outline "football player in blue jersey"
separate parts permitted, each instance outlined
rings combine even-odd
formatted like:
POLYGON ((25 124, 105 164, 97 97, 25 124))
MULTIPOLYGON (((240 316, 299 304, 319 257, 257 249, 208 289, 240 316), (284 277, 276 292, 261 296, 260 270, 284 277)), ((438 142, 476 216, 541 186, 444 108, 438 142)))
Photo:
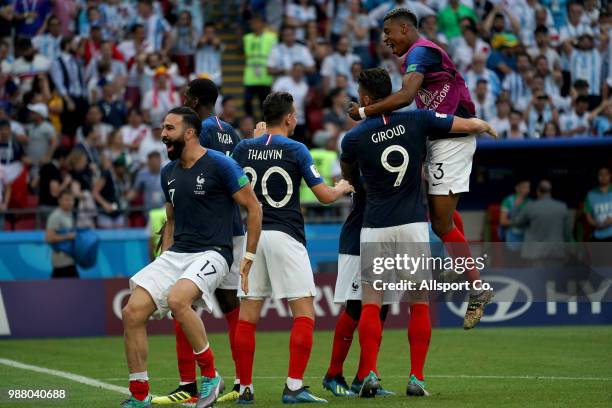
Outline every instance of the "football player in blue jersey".
POLYGON ((241 288, 248 282, 248 291, 238 290, 241 301, 240 317, 236 337, 239 358, 240 376, 240 396, 238 403, 244 404, 253 403, 252 367, 255 349, 255 330, 265 298, 288 299, 294 321, 290 337, 290 352, 288 376, 282 396, 283 403, 325 403, 324 399, 314 396, 303 384, 303 375, 311 353, 315 317, 313 300, 316 293, 311 266, 305 245, 304 222, 300 207, 299 192, 300 182, 303 178, 321 203, 332 203, 353 190, 345 179, 337 183, 335 187, 325 185, 313 162, 312 157, 305 145, 290 138, 297 123, 296 114, 292 96, 287 92, 271 93, 263 103, 263 113, 267 128, 266 133, 260 137, 244 140, 235 148, 233 156, 251 178, 251 183, 263 208, 263 230, 254 265, 247 279, 241 276, 241 288))
POLYGON ((224 387, 222 378, 216 373, 213 356, 202 321, 192 308, 193 304, 201 306, 210 312, 213 307, 214 292, 223 283, 233 261, 232 240, 235 202, 246 208, 249 233, 244 257, 241 261, 240 272, 246 277, 254 259, 261 229, 262 211, 246 175, 234 160, 221 153, 202 147, 199 142, 201 122, 195 111, 185 106, 171 110, 164 119, 162 141, 166 144, 169 158, 173 161, 162 169, 161 181, 166 201, 167 224, 162 239, 162 254, 130 279, 131 294, 122 316, 125 334, 125 348, 129 371, 131 397, 121 404, 122 408, 151 407, 147 369, 147 340, 146 325, 149 317, 163 318, 170 310, 189 340, 202 374, 197 408, 211 407, 224 387))
MULTIPOLYGON (((382 259, 395 256, 400 250, 410 257, 416 258, 429 256, 429 230, 421 189, 422 159, 425 154, 428 141, 486 132, 496 137, 496 132, 489 124, 476 118, 468 119, 427 110, 417 110, 369 117, 347 133, 342 141, 341 165, 344 177, 351 179, 357 166, 366 186, 366 202, 360 238, 361 242, 361 259, 362 309, 358 327, 361 350, 360 365, 357 376, 362 385, 358 395, 365 397, 375 396, 381 387, 376 374, 376 362, 382 331, 380 311, 384 296, 390 291, 375 285, 379 276, 371 273, 373 256, 382 259), (366 256, 363 251, 374 252, 366 256)), ((409 292, 410 316, 408 327, 411 367, 406 395, 415 396, 428 395, 422 374, 431 334, 431 325, 429 317, 428 297, 425 291, 414 290, 409 292)), ((377 68, 363 71, 358 78, 361 106, 368 106, 391 95, 391 82, 388 73, 382 69, 377 68)), ((408 273, 398 267, 391 267, 384 276, 391 283, 407 280, 418 282, 429 279, 430 272, 425 266, 408 273)))
MULTIPOLYGON (((185 95, 185 105, 195 110, 202 122, 202 128, 199 135, 200 144, 204 147, 217 151, 229 156, 240 141, 237 130, 214 114, 214 109, 218 94, 217 86, 210 79, 195 79, 189 83, 185 95)), ((228 323, 228 335, 235 368, 235 377, 233 389, 226 394, 219 398, 219 402, 229 401, 238 399, 239 381, 239 375, 234 338, 239 315, 239 308, 240 304, 237 295, 240 262, 243 256, 245 248, 245 233, 238 206, 236 204, 233 228, 233 263, 228 274, 220 286, 215 291, 215 298, 228 323)), ((157 397, 153 399, 153 404, 169 404, 194 402, 197 398, 196 369, 196 361, 190 344, 177 321, 174 321, 179 378, 179 386, 167 395, 157 397)))

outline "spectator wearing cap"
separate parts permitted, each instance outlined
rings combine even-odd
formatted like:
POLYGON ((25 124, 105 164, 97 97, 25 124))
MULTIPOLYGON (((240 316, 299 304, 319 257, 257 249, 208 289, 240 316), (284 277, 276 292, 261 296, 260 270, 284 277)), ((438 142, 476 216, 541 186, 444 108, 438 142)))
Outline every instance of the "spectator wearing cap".
POLYGON ((585 211, 588 223, 594 228, 592 241, 597 242, 612 242, 612 188, 610 176, 610 169, 606 167, 601 167, 598 171, 598 187, 590 191, 587 195, 585 202, 585 211))
POLYGON ((589 120, 591 124, 593 134, 598 137, 609 136, 612 134, 612 99, 607 99, 609 100, 604 101, 595 109, 589 114, 589 120))
POLYGON ((326 94, 336 86, 336 77, 342 74, 345 78, 349 78, 351 74, 351 67, 354 62, 360 61, 358 56, 350 52, 349 47, 350 46, 348 37, 344 36, 340 36, 336 45, 336 51, 332 54, 326 57, 322 64, 320 73, 323 79, 323 91, 326 94))
POLYGON ((558 112, 552 102, 552 98, 542 91, 534 93, 525 111, 524 116, 527 120, 528 134, 530 138, 538 138, 542 137, 546 123, 553 121, 558 123, 558 112))
POLYGON ((27 0, 15 0, 12 5, 14 8, 14 22, 16 23, 15 27, 17 35, 29 38, 33 38, 40 31, 52 9, 52 0, 39 0, 35 1, 27 0))
POLYGON ((138 152, 141 144, 144 140, 151 137, 151 128, 143 122, 142 115, 138 109, 133 108, 128 111, 127 124, 122 127, 121 130, 123 145, 129 150, 132 162, 139 162, 138 152))
POLYGON ((125 123, 126 117, 126 106, 122 99, 117 96, 116 91, 117 87, 114 83, 103 80, 100 83, 102 90, 102 99, 97 103, 102 113, 102 121, 114 128, 120 128, 125 123))
POLYGON ((249 22, 252 32, 243 36, 243 46, 245 57, 245 65, 243 81, 244 87, 244 111, 249 116, 253 116, 253 101, 256 96, 261 110, 263 102, 270 91, 273 82, 273 78, 268 71, 267 64, 268 58, 271 51, 277 42, 277 38, 276 34, 265 30, 265 21, 261 15, 254 14, 249 22))
POLYGON ((304 76, 304 65, 296 61, 293 66, 289 75, 282 76, 277 79, 273 85, 272 91, 277 92, 289 92, 293 97, 297 120, 297 125, 295 129, 293 138, 303 143, 306 143, 306 116, 305 109, 308 102, 308 94, 309 88, 304 76))
POLYGON ((32 40, 33 46, 43 55, 51 61, 55 60, 59 55, 61 51, 61 47, 60 47, 62 35, 60 21, 56 16, 50 14, 45 23, 44 32, 35 36, 32 40))
POLYGON ((298 40, 302 42, 306 39, 306 28, 310 22, 316 22, 317 18, 316 8, 315 7, 310 0, 292 0, 294 1, 289 1, 285 9, 285 25, 295 28, 295 34, 298 40))
POLYGON ((138 172, 131 190, 127 193, 126 198, 128 202, 133 201, 139 194, 143 194, 143 200, 146 215, 148 215, 149 211, 156 208, 160 208, 164 206, 165 200, 164 194, 161 185, 161 173, 162 161, 160 153, 156 151, 152 151, 147 155, 146 162, 146 166, 140 169, 138 172))
POLYGON ((33 82, 35 77, 40 74, 47 74, 51 66, 51 61, 41 54, 36 51, 32 44, 31 38, 21 37, 16 40, 15 51, 18 56, 12 64, 10 70, 11 75, 19 79, 20 83, 19 88, 23 94, 32 89, 33 82))
POLYGON ((461 23, 462 36, 456 38, 453 42, 452 53, 454 61, 459 71, 464 72, 468 70, 473 60, 476 55, 486 58, 491 51, 490 45, 478 37, 476 25, 470 18, 464 18, 461 23))
POLYGON ((503 82, 504 77, 516 70, 516 57, 518 41, 514 34, 503 33, 505 34, 497 34, 492 38, 491 43, 493 50, 487 60, 487 67, 495 72, 503 82))
POLYGON ((38 175, 38 171, 41 165, 50 160, 52 153, 56 146, 57 142, 57 137, 55 129, 48 121, 48 108, 46 104, 40 103, 35 103, 27 106, 30 113, 31 124, 27 126, 28 141, 26 149, 26 154, 29 158, 32 164, 32 174, 38 175))
POLYGON ((572 80, 582 79, 588 82, 589 88, 589 95, 597 96, 601 95, 603 62, 604 60, 600 52, 595 46, 593 35, 585 33, 580 36, 574 48, 565 49, 569 56, 569 70, 571 74, 572 80))
POLYGON ((511 110, 509 117, 509 128, 500 134, 501 138, 506 139, 523 139, 528 138, 528 134, 524 131, 523 112, 516 110, 511 110))
POLYGON ((275 45, 268 56, 267 65, 268 72, 272 75, 277 76, 286 76, 290 75, 294 65, 297 63, 301 64, 304 70, 309 73, 315 72, 315 63, 311 53, 306 46, 296 42, 295 29, 290 26, 284 26, 281 32, 281 42, 275 45))
POLYGON ((73 137, 77 128, 82 122, 88 107, 88 103, 86 99, 86 90, 84 70, 79 53, 79 45, 77 41, 70 37, 63 37, 61 43, 62 51, 57 59, 53 63, 51 69, 51 77, 55 86, 57 91, 64 101, 64 109, 60 116, 62 124, 62 133, 73 137))
POLYGON ((487 57, 481 54, 475 54, 471 62, 471 66, 467 72, 464 72, 464 79, 473 97, 476 87, 477 81, 482 79, 487 81, 488 85, 488 90, 495 99, 501 92, 501 83, 497 74, 492 70, 486 67, 486 61, 487 57))
POLYGON ((465 17, 470 18, 473 22, 478 22, 478 17, 473 9, 462 3, 458 0, 449 0, 448 5, 439 12, 438 17, 438 26, 440 30, 451 43, 456 38, 461 36, 461 32, 460 21, 465 17))
POLYGON ((584 19, 584 7, 580 2, 572 1, 567 3, 567 19, 565 25, 560 30, 560 40, 563 44, 563 46, 566 51, 570 50, 574 43, 581 35, 586 34, 593 35, 593 32, 586 19, 584 19))
POLYGON ((156 70, 153 84, 153 88, 146 93, 142 101, 141 106, 142 112, 148 116, 150 124, 160 124, 168 111, 175 107, 180 106, 181 102, 178 92, 175 91, 172 81, 165 67, 161 67, 156 70))
POLYGON ((529 101, 531 94, 529 83, 533 75, 533 72, 531 68, 531 61, 527 53, 519 53, 516 58, 516 62, 517 70, 511 72, 505 76, 501 88, 509 93, 510 99, 515 108, 520 109, 525 109, 529 101))
POLYGON ((590 127, 588 111, 589 101, 587 96, 580 96, 576 98, 572 111, 561 115, 559 122, 561 131, 564 136, 569 136, 573 137, 580 136, 588 136, 590 127))
POLYGON ((197 46, 195 54, 195 73, 200 76, 204 75, 213 81, 219 88, 222 84, 221 55, 225 48, 219 36, 217 35, 214 23, 206 23, 202 35, 197 42, 197 46))
POLYGON ((475 91, 475 97, 473 100, 475 106, 476 116, 480 119, 487 121, 489 121, 494 118, 496 114, 496 110, 495 101, 492 95, 488 90, 488 82, 484 79, 479 79, 477 83, 475 91))
POLYGON ((526 51, 534 61, 540 56, 546 57, 547 62, 549 65, 549 70, 552 72, 561 69, 561 60, 559 55, 555 49, 551 45, 551 40, 548 27, 541 25, 535 29, 535 44, 526 51))

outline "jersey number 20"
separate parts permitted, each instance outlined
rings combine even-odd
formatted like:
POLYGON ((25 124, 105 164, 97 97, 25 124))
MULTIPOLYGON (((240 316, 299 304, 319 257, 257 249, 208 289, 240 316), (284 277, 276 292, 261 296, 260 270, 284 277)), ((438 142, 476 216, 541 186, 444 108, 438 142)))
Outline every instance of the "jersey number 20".
POLYGON ((409 155, 406 149, 401 146, 397 145, 391 145, 386 148, 383 152, 381 156, 381 163, 384 168, 388 171, 392 173, 398 173, 396 179, 394 183, 394 187, 400 186, 403 179, 407 170, 409 162, 409 155), (397 152, 402 155, 402 161, 400 165, 396 166, 391 165, 388 161, 389 155, 393 152, 397 152))
MULTIPOLYGON (((278 208, 284 207, 291 199, 293 192, 293 184, 290 175, 282 167, 274 166, 268 169, 264 174, 261 181, 262 194, 267 202, 271 207, 278 208), (271 197, 269 196, 267 183, 270 176, 275 173, 278 173, 285 181, 287 185, 287 191, 283 199, 276 201, 271 197)), ((254 190, 258 179, 256 171, 251 167, 248 166, 243 169, 245 173, 251 177, 251 183, 254 190)))

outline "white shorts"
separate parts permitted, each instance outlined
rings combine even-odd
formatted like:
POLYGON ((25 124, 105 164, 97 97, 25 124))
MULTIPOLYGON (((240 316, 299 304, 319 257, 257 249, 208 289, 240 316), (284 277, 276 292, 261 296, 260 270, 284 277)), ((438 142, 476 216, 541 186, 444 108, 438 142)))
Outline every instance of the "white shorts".
POLYGON ((243 292, 240 285, 238 291, 238 297, 258 298, 271 297, 277 299, 287 298, 291 299, 315 296, 316 290, 310 262, 306 249, 303 244, 284 232, 269 230, 265 230, 261 233, 254 262, 250 270, 248 278, 248 295, 243 292))
POLYGON ((165 251, 157 258, 142 269, 130 279, 130 289, 134 290, 135 286, 140 286, 150 294, 157 307, 153 317, 160 319, 166 316, 169 310, 167 299, 170 290, 179 279, 189 279, 197 286, 202 293, 201 299, 197 300, 194 305, 204 307, 208 312, 212 312, 215 304, 214 299, 214 293, 228 273, 229 268, 224 257, 216 251, 208 251, 197 253, 181 253, 169 251, 165 251))
POLYGON ((244 235, 242 236, 233 236, 233 262, 230 268, 229 272, 225 277, 219 287, 219 289, 233 290, 237 290, 239 284, 240 264, 244 256, 246 245, 246 239, 244 235))
MULTIPOLYGON (((362 301, 361 276, 361 269, 360 256, 344 254, 339 254, 338 261, 338 272, 334 294, 334 303, 343 304, 350 300, 362 301)), ((383 304, 388 304, 395 303, 397 298, 392 292, 386 292, 384 297, 383 304)))
MULTIPOLYGON (((425 260, 431 256, 429 241, 429 226, 427 222, 420 222, 382 228, 362 228, 360 238, 362 245, 362 257, 364 257, 364 263, 372 262, 376 258, 395 258, 398 254, 402 256, 406 255, 416 261, 420 258, 425 260)), ((430 269, 421 267, 416 270, 398 269, 386 269, 379 275, 361 273, 363 282, 372 283, 376 280, 389 283, 399 282, 405 280, 419 283, 424 280, 430 280, 432 277, 430 269)), ((403 293, 399 291, 392 291, 391 299, 399 301, 403 293)), ((371 265, 363 265, 364 271, 373 269, 371 265)), ((384 291, 386 297, 388 291, 384 291)))
POLYGON ((451 193, 460 193, 469 191, 469 184, 473 158, 474 153, 476 149, 476 136, 467 136, 458 138, 433 140, 427 142, 427 156, 425 162, 426 169, 425 173, 428 183, 428 194, 433 195, 448 195, 451 193))

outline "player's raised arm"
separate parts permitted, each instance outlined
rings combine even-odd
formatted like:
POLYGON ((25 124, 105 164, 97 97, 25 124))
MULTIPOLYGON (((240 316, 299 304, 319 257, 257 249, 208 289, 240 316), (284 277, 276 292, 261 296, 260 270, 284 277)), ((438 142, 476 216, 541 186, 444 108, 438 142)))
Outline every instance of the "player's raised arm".
POLYGON ((477 118, 473 118, 467 119, 456 116, 454 116, 452 125, 451 129, 451 133, 475 134, 486 133, 490 134, 494 138, 498 137, 496 130, 487 122, 483 120, 477 118))

